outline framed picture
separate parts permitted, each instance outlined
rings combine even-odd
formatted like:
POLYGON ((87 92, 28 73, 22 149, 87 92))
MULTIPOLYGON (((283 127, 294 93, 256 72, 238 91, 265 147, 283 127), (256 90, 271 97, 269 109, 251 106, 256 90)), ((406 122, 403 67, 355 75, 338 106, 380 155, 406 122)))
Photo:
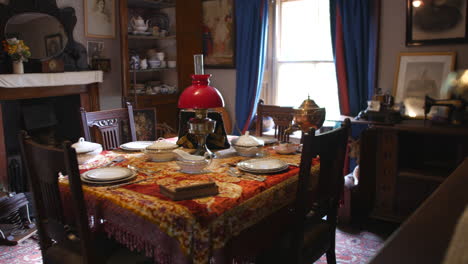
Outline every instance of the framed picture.
POLYGON ((94 59, 98 59, 103 57, 104 46, 104 42, 102 41, 88 41, 87 44, 87 50, 88 60, 88 64, 91 64, 93 58, 94 59))
POLYGON ((467 0, 447 0, 443 1, 429 0, 407 0, 407 20, 406 45, 410 46, 430 44, 459 43, 468 41, 467 34, 467 0))
POLYGON ((207 68, 235 68, 235 30, 234 15, 233 0, 205 0, 202 2, 203 14, 203 41, 204 63, 207 68))
MULTIPOLYGON (((426 95, 436 99, 445 99, 448 95, 448 91, 443 91, 441 88, 444 81, 450 72, 454 70, 455 60, 455 52, 432 52, 430 53, 401 53, 399 54, 395 78, 393 94, 395 99, 395 103, 403 103, 405 110, 405 115, 414 118, 419 118, 424 117, 424 99, 426 95)), ((434 111, 438 110, 434 107, 434 111)), ((429 114, 432 115, 433 111, 429 114)))
POLYGON ((110 72, 111 70, 111 60, 107 58, 98 58, 96 59, 92 59, 91 62, 91 69, 96 70, 100 70, 104 72, 110 72))
POLYGON ((115 36, 116 25, 115 20, 115 0, 84 0, 85 27, 86 37, 101 38, 114 38, 115 36))
POLYGON ((48 35, 44 37, 45 43, 45 52, 47 57, 51 57, 58 54, 62 51, 63 47, 62 39, 62 35, 59 33, 56 34, 48 35))

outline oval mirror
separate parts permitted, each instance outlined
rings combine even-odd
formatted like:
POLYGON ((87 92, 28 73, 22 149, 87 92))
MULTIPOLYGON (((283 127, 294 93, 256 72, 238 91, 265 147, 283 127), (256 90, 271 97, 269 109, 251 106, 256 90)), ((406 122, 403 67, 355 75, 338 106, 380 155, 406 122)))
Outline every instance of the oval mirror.
POLYGON ((63 26, 55 17, 42 13, 23 13, 11 17, 7 22, 5 28, 5 38, 16 38, 24 41, 25 45, 30 46, 31 56, 32 59, 44 59, 56 56, 62 53, 68 41, 68 39, 63 26))

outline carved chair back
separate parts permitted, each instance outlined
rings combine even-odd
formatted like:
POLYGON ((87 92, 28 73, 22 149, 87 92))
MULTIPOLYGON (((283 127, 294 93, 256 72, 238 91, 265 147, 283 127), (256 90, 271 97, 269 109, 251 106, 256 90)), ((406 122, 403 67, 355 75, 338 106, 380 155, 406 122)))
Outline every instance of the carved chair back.
POLYGON ((81 107, 81 117, 84 136, 87 141, 93 141, 90 128, 97 128, 98 133, 94 133, 95 141, 103 145, 103 150, 108 150, 118 148, 123 142, 124 126, 129 126, 130 141, 137 141, 135 126, 133 109, 131 103, 127 102, 127 108, 123 108, 91 112, 87 112, 81 107))
POLYGON ((280 142, 284 141, 285 142, 289 141, 289 134, 285 133, 285 131, 292 123, 294 116, 294 111, 293 107, 284 107, 272 105, 265 105, 262 99, 258 101, 257 108, 257 112, 256 127, 255 136, 262 136, 263 128, 263 117, 267 117, 269 116, 272 118, 275 125, 274 137, 280 142))

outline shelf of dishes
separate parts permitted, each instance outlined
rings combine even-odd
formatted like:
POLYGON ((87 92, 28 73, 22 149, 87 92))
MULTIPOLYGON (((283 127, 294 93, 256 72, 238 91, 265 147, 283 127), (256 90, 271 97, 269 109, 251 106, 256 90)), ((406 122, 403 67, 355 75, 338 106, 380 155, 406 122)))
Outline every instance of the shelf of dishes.
POLYGON ((131 84, 129 94, 134 94, 136 90, 136 95, 147 95, 166 94, 175 94, 178 92, 178 88, 175 86, 170 85, 161 83, 161 81, 149 81, 145 83, 143 83, 131 84))
POLYGON ((159 67, 159 68, 140 69, 134 70, 135 69, 130 69, 131 74, 132 73, 135 72, 139 73, 144 72, 154 72, 168 70, 173 70, 177 69, 175 67, 173 68, 163 68, 159 67))
POLYGON ((149 72, 161 70, 166 69, 176 69, 176 60, 166 60, 166 53, 159 51, 159 53, 156 49, 152 48, 147 50, 145 58, 140 58, 139 52, 136 50, 130 50, 128 54, 132 54, 130 57, 130 72, 149 72))
POLYGON ((134 8, 140 8, 144 7, 151 8, 160 8, 158 9, 164 8, 168 8, 175 7, 176 3, 175 4, 175 0, 128 0, 128 6, 134 8))
POLYGON ((142 34, 144 35, 138 34, 128 34, 128 38, 131 39, 139 39, 156 40, 169 40, 176 39, 176 35, 164 36, 152 35, 152 33, 151 32, 147 32, 150 34, 142 34))

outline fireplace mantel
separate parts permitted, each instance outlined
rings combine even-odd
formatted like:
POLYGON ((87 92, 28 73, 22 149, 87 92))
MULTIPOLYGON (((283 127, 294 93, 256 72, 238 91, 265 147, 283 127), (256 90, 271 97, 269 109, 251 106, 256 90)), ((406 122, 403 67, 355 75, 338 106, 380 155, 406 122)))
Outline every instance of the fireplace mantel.
POLYGON ((47 73, 15 74, 0 74, 0 100, 11 100, 57 96, 86 93, 87 89, 85 86, 97 83, 101 83, 103 80, 103 75, 102 71, 83 71, 81 72, 47 73))
MULTIPOLYGON (((99 103, 99 85, 103 80, 103 75, 102 71, 83 71, 79 72, 49 73, 13 74, 0 74, 0 101, 16 100, 62 96, 75 95, 80 95, 80 104, 88 111, 96 111, 100 110, 99 103)), ((7 155, 5 145, 4 127, 8 124, 4 124, 2 109, 2 104, 0 104, 0 184, 6 184, 8 180, 7 163, 7 155)))

